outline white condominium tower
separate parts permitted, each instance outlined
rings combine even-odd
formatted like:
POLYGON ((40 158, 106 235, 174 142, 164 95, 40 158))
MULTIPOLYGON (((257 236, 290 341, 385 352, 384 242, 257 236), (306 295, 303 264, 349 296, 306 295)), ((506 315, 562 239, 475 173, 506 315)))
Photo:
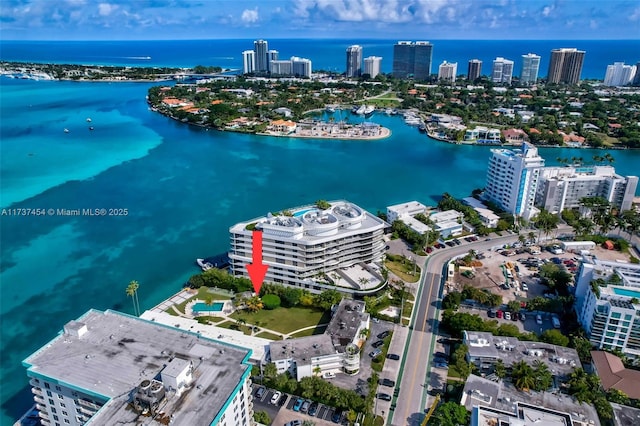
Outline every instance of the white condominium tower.
POLYGON ((637 72, 637 68, 636 65, 625 65, 624 62, 616 62, 612 65, 608 65, 604 81, 604 85, 609 86, 624 86, 632 83, 637 72))
POLYGON ((631 209, 638 182, 638 177, 632 176, 624 177, 615 173, 614 166, 571 166, 569 167, 545 167, 541 169, 536 197, 535 205, 555 214, 559 214, 566 209, 578 209, 582 206, 581 200, 586 197, 601 197, 605 199, 615 208, 620 211, 631 209))
POLYGON ((438 79, 440 80, 455 81, 457 73, 457 63, 449 63, 445 61, 439 66, 438 79))
POLYGON ((254 424, 250 377, 251 366, 248 362, 251 350, 203 337, 199 334, 116 312, 90 310, 76 320, 68 322, 61 333, 23 361, 42 425, 139 425, 158 426, 171 424, 182 425, 249 426, 254 424))
POLYGON ((246 74, 253 73, 255 70, 255 52, 252 50, 247 50, 242 52, 243 58, 243 73, 246 74))
POLYGON ((503 83, 510 84, 512 79, 514 62, 510 60, 501 57, 497 57, 493 62, 492 75, 492 81, 495 83, 503 83))
POLYGON ((619 350, 627 356, 636 359, 640 359, 640 265, 613 261, 605 261, 585 256, 576 277, 575 296, 576 300, 574 305, 578 320, 585 330, 592 345, 600 349, 619 350))
POLYGON ((526 54, 528 55, 522 55, 522 69, 520 77, 520 82, 524 84, 535 84, 538 78, 539 68, 541 57, 531 53, 526 54))
POLYGON ((545 163, 544 159, 539 155, 536 147, 527 143, 523 143, 522 148, 514 150, 504 149, 491 149, 492 155, 490 160, 487 175, 487 184, 485 190, 485 198, 495 203, 504 210, 518 216, 524 216, 527 220, 537 213, 534 203, 540 169, 545 163))
POLYGON ((383 259, 385 245, 383 234, 387 223, 354 204, 344 201, 335 201, 330 203, 328 208, 322 209, 309 205, 281 213, 273 214, 239 223, 230 228, 231 248, 229 253, 232 274, 248 277, 246 265, 252 263, 252 230, 262 231, 262 249, 263 261, 269 267, 264 281, 279 283, 308 289, 317 292, 327 289, 337 289, 341 291, 352 293, 362 289, 358 278, 349 280, 344 270, 353 266, 360 265, 375 275, 376 264, 383 259), (326 281, 337 283, 344 282, 344 287, 337 287, 326 281))
POLYGON ((375 78, 379 73, 380 75, 382 57, 371 56, 364 59, 364 74, 368 74, 371 78, 375 78))
POLYGON ((358 77, 362 75, 362 61, 363 53, 362 46, 356 45, 352 45, 347 48, 346 53, 346 77, 350 78, 353 77, 358 77))

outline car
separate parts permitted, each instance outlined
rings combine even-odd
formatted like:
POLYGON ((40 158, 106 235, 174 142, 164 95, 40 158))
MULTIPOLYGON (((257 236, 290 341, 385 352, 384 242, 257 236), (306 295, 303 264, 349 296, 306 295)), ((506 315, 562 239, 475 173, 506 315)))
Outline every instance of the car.
POLYGON ((333 372, 330 371, 328 372, 323 373, 322 377, 326 379, 336 378, 336 374, 333 372))
POLYGON ((388 244, 385 248, 385 250, 389 250, 390 248, 390 247, 388 244))
POLYGON ((295 403, 293 407, 293 411, 297 411, 296 412, 300 411, 301 408, 304 402, 304 400, 300 398, 298 398, 295 402, 295 403))
POLYGON ((285 424, 285 426, 301 426, 302 424, 301 420, 295 419, 285 424))
POLYGON ((373 348, 377 348, 383 345, 384 343, 384 341, 383 340, 379 340, 375 342, 372 345, 373 348))
POLYGON ((256 391, 255 395, 256 399, 261 400, 264 395, 266 392, 266 388, 264 387, 259 387, 256 391))
POLYGON ((455 245, 460 245, 461 243, 461 241, 457 239, 454 239, 453 241, 455 245))
POLYGON ((331 421, 334 423, 339 423, 342 417, 342 412, 338 410, 336 410, 333 414, 331 418, 331 421))
POLYGON ((377 336, 379 339, 383 339, 387 337, 391 334, 391 331, 387 330, 378 334, 377 336))
POLYGON ((487 316, 490 318, 495 318, 496 316, 496 311, 493 309, 489 309, 487 312, 487 316))
POLYGON ((509 311, 505 311, 504 314, 504 319, 506 320, 510 320, 511 318, 511 313, 509 311))
POLYGON ((270 403, 276 405, 282 394, 280 391, 276 391, 273 395, 271 399, 270 403))
POLYGON ((528 291, 528 285, 526 283, 522 283, 521 286, 522 290, 524 291, 528 291))
POLYGON ((445 244, 450 247, 454 247, 456 245, 451 241, 447 241, 445 244))
POLYGON ((307 414, 311 416, 315 416, 317 412, 318 408, 318 403, 313 401, 309 407, 307 414))
POLYGON ((559 318, 555 316, 553 316, 552 319, 552 324, 554 328, 558 329, 562 326, 561 325, 559 318))
POLYGON ((518 321, 519 317, 518 313, 514 312, 511 315, 511 320, 514 321, 518 321))
POLYGON ((387 354, 386 358, 392 360, 400 360, 400 356, 397 354, 390 353, 388 354, 387 354))
POLYGON ((288 399, 288 395, 287 394, 283 394, 278 402, 277 406, 281 407, 285 405, 286 405, 288 399))
POLYGON ((379 380, 379 382, 382 386, 393 387, 395 386, 395 381, 391 380, 387 378, 382 378, 384 379, 379 380))
POLYGON ((521 321, 525 321, 526 320, 526 316, 525 313, 521 312, 519 313, 519 317, 521 321))
POLYGON ((496 317, 500 319, 503 317, 503 311, 499 310, 497 310, 496 313, 496 317))
POLYGON ((537 315, 536 316, 536 322, 538 325, 542 325, 542 318, 540 314, 539 314, 537 315))
POLYGON ((390 395, 383 393, 378 393, 377 395, 377 399, 378 398, 385 401, 391 401, 391 399, 392 399, 390 395))
POLYGON ((427 252, 429 254, 433 252, 433 248, 430 246, 429 245, 426 249, 426 254, 427 252))
POLYGON ((442 362, 437 362, 433 364, 435 365, 434 366, 438 368, 448 368, 448 363, 442 362))
POLYGON ((308 409, 311 404, 311 401, 307 400, 305 400, 300 408, 300 412, 305 413, 307 413, 308 409))
POLYGON ((374 349, 376 350, 370 352, 369 355, 372 358, 374 358, 382 354, 382 350, 378 349, 374 349))

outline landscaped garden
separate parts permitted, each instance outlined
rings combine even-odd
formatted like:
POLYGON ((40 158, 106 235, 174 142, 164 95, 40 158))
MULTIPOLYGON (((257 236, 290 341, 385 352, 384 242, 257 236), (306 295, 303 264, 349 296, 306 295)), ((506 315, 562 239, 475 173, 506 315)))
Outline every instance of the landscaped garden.
POLYGON ((421 274, 421 270, 414 260, 407 259, 406 257, 399 255, 387 254, 387 258, 385 262, 385 267, 406 282, 413 283, 417 282, 421 274))
POLYGON ((229 316, 235 320, 244 320, 246 324, 254 325, 287 334, 298 329, 330 322, 330 312, 315 309, 311 307, 296 306, 289 308, 282 307, 271 310, 262 309, 254 312, 242 311, 237 311, 229 316))

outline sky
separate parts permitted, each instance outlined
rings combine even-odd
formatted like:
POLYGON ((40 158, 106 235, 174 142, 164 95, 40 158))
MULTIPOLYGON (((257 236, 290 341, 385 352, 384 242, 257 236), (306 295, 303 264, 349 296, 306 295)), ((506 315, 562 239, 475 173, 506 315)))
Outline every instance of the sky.
POLYGON ((600 39, 640 39, 640 0, 634 0, 0 0, 0 38, 7 40, 116 40, 274 38, 445 39, 551 39, 555 40, 600 39))

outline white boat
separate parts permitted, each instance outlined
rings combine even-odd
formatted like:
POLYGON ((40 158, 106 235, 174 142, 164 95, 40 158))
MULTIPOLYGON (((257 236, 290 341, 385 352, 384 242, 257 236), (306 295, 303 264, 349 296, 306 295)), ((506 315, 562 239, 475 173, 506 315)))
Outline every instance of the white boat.
POLYGON ((325 111, 329 113, 335 113, 336 109, 332 106, 326 106, 325 111))
POLYGON ((365 116, 369 116, 372 115, 375 110, 375 106, 371 105, 365 107, 364 114, 365 116))
POLYGON ((91 118, 87 118, 86 120, 87 122, 91 122, 93 120, 91 118))
POLYGON ((199 258, 195 260, 197 264, 202 270, 202 271, 206 271, 212 269, 214 266, 210 263, 205 261, 205 259, 199 258))
POLYGON ((365 105, 361 105, 356 111, 356 114, 359 115, 364 115, 367 107, 365 105))
POLYGON ((69 129, 65 128, 64 131, 64 133, 69 133, 70 132, 69 129))

